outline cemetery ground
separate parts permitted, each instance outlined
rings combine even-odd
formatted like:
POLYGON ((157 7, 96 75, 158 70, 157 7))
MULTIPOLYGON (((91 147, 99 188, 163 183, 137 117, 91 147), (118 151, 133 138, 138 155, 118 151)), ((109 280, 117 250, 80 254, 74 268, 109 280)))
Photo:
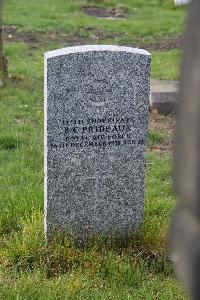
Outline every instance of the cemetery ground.
POLYGON ((4 10, 5 20, 5 50, 9 63, 10 80, 0 90, 0 160, 1 164, 0 173, 1 182, 0 197, 1 220, 0 225, 1 242, 0 247, 0 299, 148 299, 188 299, 181 286, 176 282, 167 254, 167 236, 170 216, 177 201, 172 189, 172 163, 173 133, 175 125, 175 117, 159 115, 155 110, 150 115, 146 181, 146 197, 144 223, 135 234, 131 234, 126 240, 122 241, 111 238, 105 242, 101 237, 91 241, 84 247, 77 247, 71 237, 55 237, 51 244, 46 244, 43 227, 43 57, 43 53, 50 50, 80 44, 115 44, 144 47, 152 53, 152 79, 179 80, 179 66, 183 36, 183 26, 185 15, 185 9, 173 6, 172 1, 151 0, 147 2, 142 0, 125 0, 120 2, 116 0, 94 1, 68 1, 60 0, 59 4, 55 1, 13 1, 6 1, 4 10), (110 16, 115 19, 105 19, 110 16))

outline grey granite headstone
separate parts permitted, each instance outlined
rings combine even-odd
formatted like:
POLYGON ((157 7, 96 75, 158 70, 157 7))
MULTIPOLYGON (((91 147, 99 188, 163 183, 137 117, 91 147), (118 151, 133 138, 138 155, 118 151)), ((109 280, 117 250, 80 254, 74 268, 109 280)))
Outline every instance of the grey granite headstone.
POLYGON ((45 54, 45 230, 48 237, 56 230, 74 234, 78 238, 84 239, 92 235, 125 235, 136 228, 143 220, 145 167, 150 81, 150 54, 144 50, 114 46, 80 46, 52 51, 45 54))

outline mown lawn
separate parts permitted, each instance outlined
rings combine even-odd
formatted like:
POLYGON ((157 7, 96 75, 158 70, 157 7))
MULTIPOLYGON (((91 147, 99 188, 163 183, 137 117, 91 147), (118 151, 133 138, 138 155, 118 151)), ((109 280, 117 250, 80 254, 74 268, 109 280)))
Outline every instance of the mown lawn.
MULTIPOLYGON (((35 30, 53 31, 56 29, 63 30, 66 32, 75 32, 80 29, 83 29, 87 27, 92 27, 106 31, 124 34, 127 36, 144 36, 149 40, 150 38, 159 36, 164 37, 179 34, 183 31, 183 24, 185 17, 185 9, 173 6, 173 1, 169 0, 121 0, 123 1, 115 0, 57 0, 59 1, 49 0, 43 1, 37 0, 27 3, 27 0, 7 0, 5 3, 5 24, 8 25, 14 24, 24 31, 37 31, 35 30), (92 16, 87 16, 81 9, 81 7, 92 6, 112 8, 124 8, 128 14, 128 18, 124 20, 114 20, 97 19, 92 16)), ((87 32, 82 31, 83 34, 87 32)))
MULTIPOLYGON (((145 217, 143 225, 136 234, 132 234, 124 241, 117 241, 112 238, 106 242, 99 238, 82 248, 75 245, 71 237, 58 237, 50 244, 46 245, 43 229, 43 53, 49 50, 68 46, 67 42, 54 42, 39 44, 20 42, 5 42, 5 49, 9 62, 10 81, 0 89, 0 207, 0 232, 1 236, 0 253, 0 299, 28 299, 146 299, 173 300, 188 299, 182 288, 175 280, 170 262, 167 257, 167 239, 169 219, 176 202, 172 189, 172 156, 149 152, 147 163, 145 217)), ((91 35, 91 31, 86 31, 88 27, 105 33, 104 43, 123 44, 134 44, 134 41, 142 41, 147 44, 164 38, 173 38, 182 34, 186 9, 173 7, 173 1, 151 0, 127 0, 119 1, 115 0, 93 1, 48 0, 44 1, 6 0, 4 8, 4 19, 7 26, 16 26, 18 31, 26 33, 31 31, 35 36, 39 30, 50 34, 63 32, 86 37, 87 42, 96 43, 96 37, 91 35), (103 7, 124 7, 128 13, 128 18, 124 20, 114 20, 98 19, 84 14, 79 7, 93 4, 103 7), (113 35, 108 39, 105 35, 111 31, 113 35)), ((181 50, 176 48, 164 51, 152 51, 152 77, 156 79, 178 79, 181 50)), ((150 131, 148 144, 162 143, 166 136, 161 132, 150 131)))

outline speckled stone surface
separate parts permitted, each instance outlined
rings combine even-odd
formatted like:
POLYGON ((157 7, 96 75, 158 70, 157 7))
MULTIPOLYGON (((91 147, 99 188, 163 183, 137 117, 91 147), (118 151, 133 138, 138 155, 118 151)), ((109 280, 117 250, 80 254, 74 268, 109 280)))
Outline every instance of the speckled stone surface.
POLYGON ((68 233, 72 233, 78 238, 84 239, 91 235, 125 235, 129 232, 136 229, 143 220, 145 171, 150 79, 150 54, 144 50, 113 46, 81 46, 52 51, 45 54, 45 229, 48 238, 54 230, 60 230, 68 233))

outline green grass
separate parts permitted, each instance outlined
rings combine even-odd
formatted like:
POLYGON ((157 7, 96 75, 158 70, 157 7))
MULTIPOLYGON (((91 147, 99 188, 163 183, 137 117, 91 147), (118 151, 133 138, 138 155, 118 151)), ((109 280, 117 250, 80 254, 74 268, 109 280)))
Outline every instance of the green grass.
MULTIPOLYGON (((13 227, 9 234, 4 228, 2 236, 2 243, 0 249, 0 262, 2 267, 1 280, 2 287, 0 295, 2 299, 121 299, 188 299, 173 277, 172 268, 166 257, 166 235, 171 211, 175 203, 175 198, 171 190, 171 158, 167 157, 158 159, 155 154, 149 154, 147 167, 145 222, 136 235, 130 235, 127 241, 123 243, 111 239, 106 243, 100 238, 92 241, 84 248, 77 247, 73 242, 72 238, 57 237, 50 245, 46 246, 43 230, 42 195, 37 195, 40 205, 34 207, 29 216, 22 200, 20 204, 25 210, 17 213, 18 228, 13 227)), ((24 185, 24 190, 28 185, 28 180, 24 185)), ((12 205, 18 205, 10 199, 12 205)), ((42 192, 42 181, 39 185, 42 192)), ((21 167, 20 172, 25 174, 21 167)), ((26 195, 27 201, 30 195, 26 195)))
MULTIPOLYGON (((173 275, 171 266, 167 259, 167 253, 166 246, 168 227, 171 212, 175 204, 175 197, 172 192, 171 183, 171 160, 169 156, 159 157, 151 152, 148 156, 147 171, 145 215, 144 223, 136 235, 130 235, 128 239, 124 244, 111 239, 106 243, 100 238, 90 243, 86 248, 78 248, 70 237, 65 239, 58 237, 51 245, 46 245, 43 229, 43 102, 42 66, 39 64, 41 52, 34 50, 32 54, 38 64, 31 63, 30 72, 24 70, 29 58, 29 49, 23 45, 18 44, 11 50, 8 46, 6 50, 10 60, 10 71, 15 78, 19 77, 19 81, 10 82, 0 90, 0 120, 1 138, 0 159, 1 163, 0 176, 2 189, 0 202, 1 218, 0 231, 1 235, 0 258, 1 270, 0 274, 1 278, 0 299, 124 299, 172 299, 188 299, 182 289, 176 282, 173 275), (16 65, 17 57, 17 49, 23 49, 23 57, 19 57, 20 64, 16 65)), ((150 143, 162 143, 166 136, 158 132, 150 131, 150 143)))
POLYGON ((181 57, 181 51, 177 49, 173 49, 173 50, 162 52, 153 52, 152 55, 152 77, 153 79, 166 80, 179 80, 179 73, 181 57))
POLYGON ((154 144, 161 144, 165 141, 167 137, 166 138, 165 134, 162 133, 154 130, 149 130, 148 135, 148 147, 152 146, 154 144))
MULTIPOLYGON (((23 82, 25 78, 27 78, 32 81, 35 80, 43 80, 43 56, 45 52, 62 47, 67 47, 67 44, 61 45, 51 45, 47 48, 32 49, 27 45, 23 43, 13 43, 11 44, 5 44, 5 52, 7 56, 9 63, 9 71, 10 75, 16 77, 16 79, 22 79, 23 82)), ((179 68, 181 57, 181 51, 176 49, 168 51, 164 52, 152 52, 152 72, 151 76, 153 79, 168 80, 179 80, 179 68)))
MULTIPOLYGON (((142 45, 148 49, 148 44, 161 43, 167 38, 169 40, 181 35, 183 31, 186 9, 182 7, 175 7, 172 0, 155 0, 149 1, 127 0, 119 1, 115 0, 95 1, 64 0, 54 1, 53 0, 41 1, 37 0, 29 2, 22 0, 17 1, 11 0, 6 0, 4 7, 4 21, 6 25, 16 25, 18 31, 31 31, 37 37, 37 31, 49 32, 49 34, 44 40, 42 45, 32 44, 27 45, 20 43, 8 43, 6 46, 6 52, 10 61, 10 74, 16 73, 18 76, 33 77, 41 80, 43 66, 41 62, 43 59, 43 53, 49 50, 66 47, 72 44, 66 39, 62 37, 62 42, 58 40, 55 44, 51 38, 51 34, 56 37, 57 35, 66 33, 70 35, 72 42, 75 37, 79 40, 87 44, 99 44, 142 45), (128 12, 128 18, 124 20, 112 20, 100 19, 84 14, 81 10, 81 6, 92 5, 111 8, 124 7, 128 12)), ((160 52, 156 51, 152 51, 152 78, 157 79, 179 80, 179 67, 181 55, 181 51, 177 49, 173 49, 160 52)))
POLYGON ((147 39, 157 36, 161 37, 172 36, 180 33, 183 29, 183 24, 185 17, 185 8, 175 7, 172 0, 168 0, 162 1, 158 0, 146 1, 131 0, 115 1, 111 0, 105 1, 99 1, 61 0, 57 1, 49 0, 44 1, 36 0, 28 3, 24 0, 15 1, 13 0, 6 0, 4 8, 4 20, 7 25, 16 25, 21 30, 27 31, 46 30, 50 31, 62 29, 66 32, 72 32, 89 27, 101 29, 105 31, 109 31, 120 34, 125 34, 129 37, 129 41, 134 41, 134 37, 138 36, 147 37, 147 39), (87 4, 104 7, 125 7, 129 13, 127 20, 113 20, 97 19, 94 17, 85 15, 81 10, 80 7, 87 4))
MULTIPOLYGON (((53 49, 69 46, 67 42, 35 45, 17 42, 5 44, 5 50, 9 63, 9 72, 11 80, 0 90, 0 179, 1 184, 0 195, 0 233, 1 237, 0 250, 0 299, 10 300, 55 299, 119 299, 150 300, 154 299, 173 300, 188 299, 182 288, 175 280, 170 263, 167 258, 167 238, 171 212, 175 206, 176 200, 172 190, 172 158, 168 155, 160 156, 154 153, 148 153, 146 177, 146 195, 144 223, 135 234, 131 234, 123 242, 112 238, 106 241, 99 237, 92 241, 85 247, 81 248, 74 244, 72 237, 56 237, 52 244, 46 245, 43 228, 43 53, 53 49)), ((7 25, 17 25, 19 31, 47 31, 52 32, 56 30, 86 37, 89 43, 95 43, 95 30, 112 35, 104 40, 105 43, 132 44, 140 40, 149 43, 168 37, 173 37, 182 33, 186 9, 173 6, 173 0, 125 0, 121 1, 113 0, 80 1, 76 0, 43 1, 7 0, 4 7, 4 20, 7 25), (128 12, 128 20, 105 20, 87 16, 80 11, 80 5, 94 5, 104 7, 125 7, 128 12), (92 28, 91 32, 85 28, 92 28)), ((178 79, 181 50, 174 49, 162 52, 152 51, 152 78, 157 79, 178 79)), ((166 139, 165 135, 156 131, 150 131, 148 145, 163 143, 166 139)))

